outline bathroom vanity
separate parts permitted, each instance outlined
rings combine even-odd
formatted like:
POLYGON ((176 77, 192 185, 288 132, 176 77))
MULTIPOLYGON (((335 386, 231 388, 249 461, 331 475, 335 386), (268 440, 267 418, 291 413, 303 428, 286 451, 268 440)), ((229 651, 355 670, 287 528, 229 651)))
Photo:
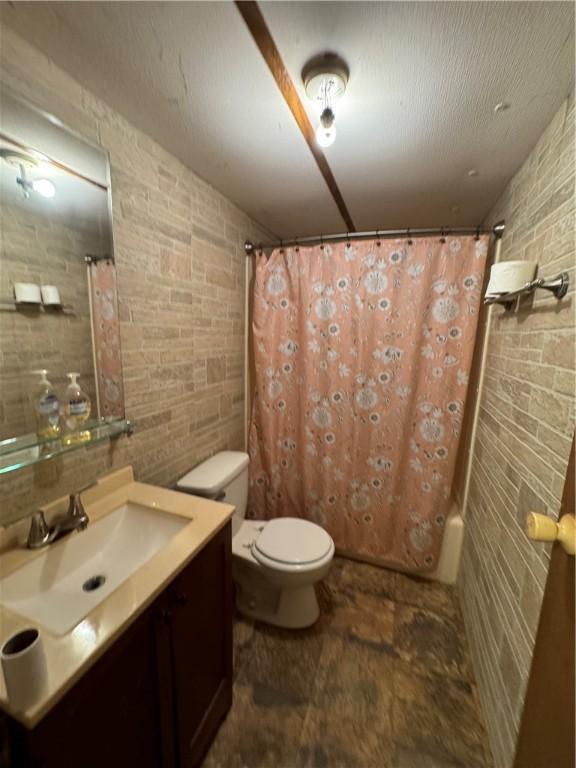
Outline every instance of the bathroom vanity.
MULTIPOLYGON (((232 701, 232 633, 231 518, 233 507, 133 482, 129 468, 114 474, 111 485, 120 485, 111 494, 96 488, 96 501, 86 506, 92 525, 100 524, 121 503, 147 505, 149 509, 185 517, 185 525, 165 546, 123 582, 71 630, 61 635, 42 629, 50 681, 45 696, 26 712, 11 712, 7 699, 0 702, 5 710, 11 768, 98 768, 120 766, 193 768, 199 765, 232 701), (122 485, 116 477, 124 472, 129 482, 122 485)), ((12 630, 32 624, 1 606, 2 642, 12 630)))

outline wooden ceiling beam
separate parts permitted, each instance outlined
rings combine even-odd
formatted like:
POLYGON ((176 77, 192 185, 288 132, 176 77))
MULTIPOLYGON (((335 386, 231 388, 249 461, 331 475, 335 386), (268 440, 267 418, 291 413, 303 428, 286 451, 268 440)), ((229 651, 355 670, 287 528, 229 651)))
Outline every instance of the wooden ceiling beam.
POLYGON ((314 128, 311 123, 299 96, 293 81, 284 64, 283 60, 257 3, 252 0, 236 0, 235 4, 244 20, 255 43, 264 58, 285 101, 292 113, 345 223, 348 231, 353 232, 357 230, 326 158, 316 141, 314 128))

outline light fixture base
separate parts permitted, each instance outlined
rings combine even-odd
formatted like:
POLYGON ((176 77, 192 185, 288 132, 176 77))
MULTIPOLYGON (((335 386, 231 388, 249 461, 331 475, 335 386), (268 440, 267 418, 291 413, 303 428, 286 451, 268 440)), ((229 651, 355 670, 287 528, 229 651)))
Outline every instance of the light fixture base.
POLYGON ((305 85, 306 95, 313 101, 323 101, 326 87, 330 87, 330 95, 332 103, 340 99, 345 93, 347 81, 338 73, 334 72, 324 72, 310 76, 305 85))
POLYGON ((326 95, 326 88, 329 87, 329 97, 332 104, 342 97, 345 93, 349 77, 349 71, 345 62, 336 55, 327 53, 314 58, 307 63, 302 72, 302 78, 306 94, 311 100, 324 102, 326 95))

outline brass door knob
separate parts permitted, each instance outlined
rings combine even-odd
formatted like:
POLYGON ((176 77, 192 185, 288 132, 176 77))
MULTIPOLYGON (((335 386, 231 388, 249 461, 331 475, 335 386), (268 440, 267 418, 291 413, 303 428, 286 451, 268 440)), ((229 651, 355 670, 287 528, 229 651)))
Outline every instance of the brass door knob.
POLYGON ((563 515, 557 523, 551 518, 546 515, 534 512, 530 512, 527 517, 527 535, 531 540, 540 541, 559 541, 567 553, 574 556, 576 552, 576 528, 574 515, 570 514, 563 515))

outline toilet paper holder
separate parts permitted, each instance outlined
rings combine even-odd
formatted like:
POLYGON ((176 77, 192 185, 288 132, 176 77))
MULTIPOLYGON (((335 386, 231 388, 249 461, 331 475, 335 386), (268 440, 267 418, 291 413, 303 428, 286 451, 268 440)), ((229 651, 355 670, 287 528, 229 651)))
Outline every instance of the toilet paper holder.
POLYGON ((498 304, 502 305, 508 310, 512 309, 519 298, 532 293, 539 289, 550 291, 557 299, 561 299, 566 295, 569 285, 569 276, 567 272, 563 272, 551 279, 537 278, 528 282, 520 289, 502 294, 498 296, 487 296, 483 299, 485 304, 498 304))

